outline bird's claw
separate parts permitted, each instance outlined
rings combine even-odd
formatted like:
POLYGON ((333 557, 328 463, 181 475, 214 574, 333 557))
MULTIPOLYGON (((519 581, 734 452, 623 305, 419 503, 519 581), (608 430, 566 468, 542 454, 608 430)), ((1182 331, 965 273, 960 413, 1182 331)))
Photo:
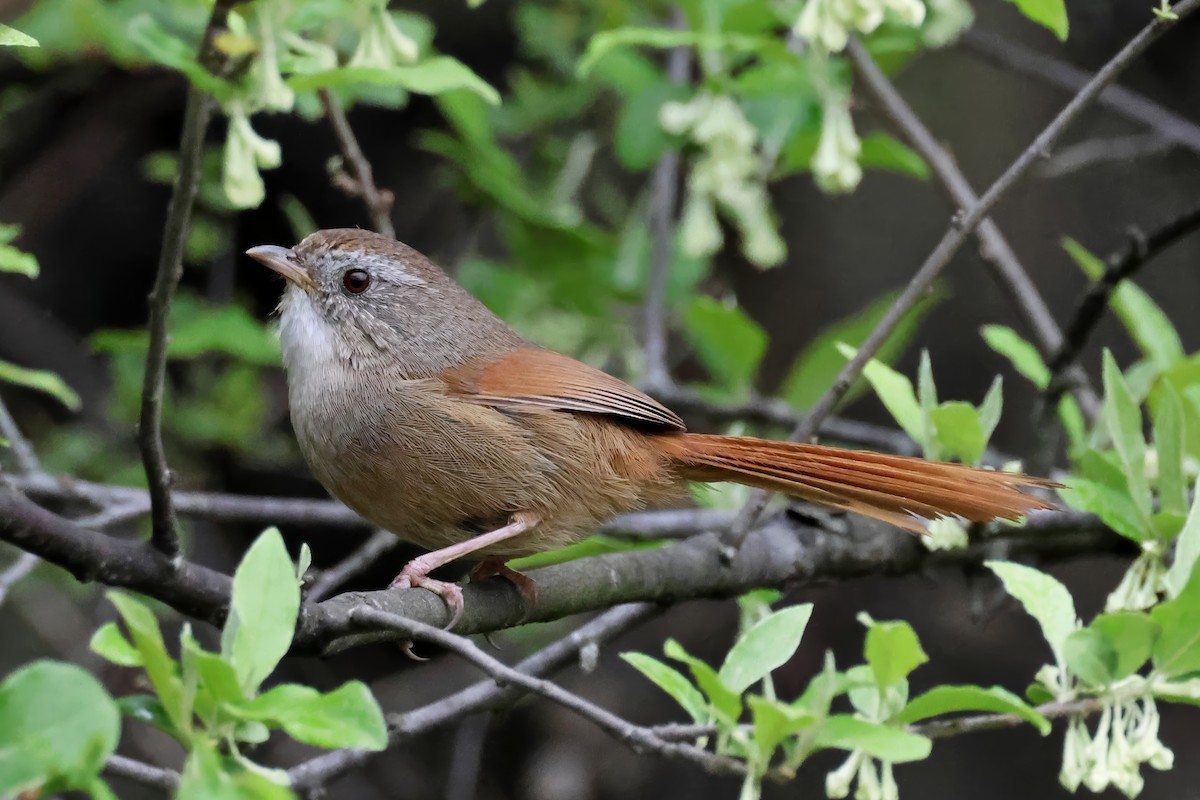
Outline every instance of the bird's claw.
POLYGON ((411 562, 396 577, 390 584, 389 589, 402 588, 423 588, 438 595, 442 598, 450 613, 450 618, 444 628, 451 629, 460 621, 464 610, 464 601, 462 588, 457 584, 431 578, 418 568, 414 568, 411 562))

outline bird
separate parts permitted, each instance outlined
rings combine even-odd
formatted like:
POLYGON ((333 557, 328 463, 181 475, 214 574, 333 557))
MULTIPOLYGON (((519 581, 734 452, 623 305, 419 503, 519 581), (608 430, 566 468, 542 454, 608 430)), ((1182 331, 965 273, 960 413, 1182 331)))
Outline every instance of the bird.
POLYGON ((443 597, 453 625, 463 613, 462 587, 429 576, 434 569, 465 556, 480 560, 470 578, 507 577, 529 598, 537 591, 530 579, 505 565, 512 558, 564 547, 590 535, 600 523, 620 513, 685 500, 691 482, 730 481, 861 514, 913 532, 924 533, 926 520, 955 516, 969 521, 1018 520, 1030 511, 1054 506, 1026 490, 1055 486, 1042 478, 896 455, 801 442, 690 432, 677 414, 642 391, 598 369, 524 338, 418 251, 390 237, 361 229, 332 229, 313 232, 292 248, 262 244, 246 253, 286 279, 278 311, 282 357, 287 377, 290 414, 298 444, 312 473, 331 494, 372 523, 428 551, 406 564, 391 586, 425 588, 443 597))

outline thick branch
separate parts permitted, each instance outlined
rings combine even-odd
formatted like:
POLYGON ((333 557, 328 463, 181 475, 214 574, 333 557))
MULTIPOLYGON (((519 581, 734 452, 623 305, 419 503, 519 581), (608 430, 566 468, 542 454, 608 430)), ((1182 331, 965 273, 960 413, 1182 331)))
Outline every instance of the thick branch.
MULTIPOLYGON (((183 271, 183 254, 192 211, 199 185, 204 138, 213 109, 213 100, 193 85, 188 92, 179 151, 178 171, 169 202, 155 281, 149 297, 149 340, 137 436, 150 492, 152 521, 152 545, 173 560, 179 557, 177 522, 170 489, 173 477, 167 462, 162 435, 162 413, 167 351, 169 309, 183 271)), ((230 8, 235 4, 234 0, 218 0, 214 6, 200 46, 200 60, 212 71, 219 63, 214 44, 217 34, 225 28, 230 8)))
MULTIPOLYGON (((987 190, 977 203, 953 216, 950 227, 902 292, 861 345, 856 354, 842 369, 829 388, 792 433, 791 439, 796 441, 811 440, 821 423, 833 410, 909 310, 929 289, 933 282, 973 232, 999 202, 1049 149, 1105 87, 1109 85, 1153 42, 1178 22, 1200 7, 1200 0, 1182 0, 1172 7, 1172 17, 1157 16, 1106 64, 1068 103, 1065 107, 987 190)), ((766 506, 770 494, 756 489, 731 529, 729 538, 732 545, 738 546, 766 506)))

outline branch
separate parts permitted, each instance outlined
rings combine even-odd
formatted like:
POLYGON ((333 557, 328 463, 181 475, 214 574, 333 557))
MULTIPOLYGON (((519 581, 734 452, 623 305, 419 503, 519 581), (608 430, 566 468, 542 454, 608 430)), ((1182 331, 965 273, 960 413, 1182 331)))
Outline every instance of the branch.
MULTIPOLYGON (((517 688, 500 684, 493 680, 483 680, 436 701, 412 710, 390 715, 389 747, 395 745, 483 710, 499 708, 510 704, 523 695, 517 688)), ((657 609, 649 604, 630 604, 611 609, 562 638, 516 664, 513 668, 527 675, 538 676, 552 673, 580 658, 585 651, 606 642, 657 613, 657 609)), ((363 764, 375 754, 361 750, 340 750, 318 756, 290 769, 289 776, 294 788, 304 790, 323 785, 340 775, 363 764)))
MULTIPOLYGON (((644 348, 646 363, 646 382, 652 391, 673 384, 667 362, 668 331, 665 312, 667 283, 671 265, 676 221, 677 190, 680 170, 679 152, 669 148, 660 158, 653 173, 651 207, 653 240, 648 280, 644 303, 644 348)), ((671 84, 682 84, 686 82, 690 68, 690 47, 672 48, 668 57, 667 77, 671 84)), ((686 20, 679 7, 673 7, 671 15, 671 28, 686 28, 686 20)))
POLYGON ((353 623, 373 628, 390 630, 402 636, 436 643, 476 666, 500 683, 513 685, 542 696, 572 711, 590 721, 637 753, 648 753, 669 758, 677 758, 695 764, 715 775, 745 775, 745 764, 733 758, 714 754, 692 744, 667 740, 656 735, 650 728, 636 725, 597 705, 547 680, 526 674, 505 664, 482 650, 469 639, 433 626, 371 608, 361 607, 350 614, 353 623))
MULTIPOLYGON (((1200 0, 1181 0, 1172 7, 1172 17, 1156 16, 1092 78, 990 187, 975 204, 954 215, 950 227, 894 303, 867 337, 854 356, 841 370, 833 383, 789 437, 795 441, 810 440, 822 422, 842 399, 867 363, 878 351, 911 307, 928 291, 930 286, 975 229, 999 202, 1049 149, 1105 87, 1112 83, 1148 46, 1178 22, 1200 7, 1200 0)), ((738 547, 767 504, 770 494, 756 489, 743 508, 728 537, 732 547, 738 547)))
MULTIPOLYGON (((964 32, 959 41, 965 50, 1009 72, 1034 78, 1041 82, 1074 92, 1080 91, 1093 78, 1090 74, 1072 65, 1053 58, 992 33, 973 28, 964 32)), ((1200 126, 1129 89, 1114 85, 1106 87, 1095 100, 1097 105, 1153 130, 1166 140, 1200 154, 1200 126)))
POLYGON ((374 181, 372 166, 364 154, 340 103, 328 89, 319 89, 318 95, 336 135, 344 158, 352 173, 348 183, 337 182, 348 193, 362 198, 372 219, 372 226, 378 232, 392 238, 396 235, 390 216, 394 200, 392 192, 378 188, 374 181))
POLYGON ((1047 178, 1060 177, 1099 163, 1129 161, 1159 154, 1172 147, 1173 143, 1156 133, 1138 134, 1088 139, 1062 149, 1039 170, 1039 175, 1047 178))
POLYGON ((33 572, 41 561, 37 556, 27 552, 22 552, 0 575, 0 606, 4 603, 9 593, 16 584, 33 572))
POLYGON ((1078 359, 1084 346, 1107 308, 1112 295, 1122 281, 1129 278, 1164 251, 1182 239, 1200 228, 1200 204, 1167 222, 1147 235, 1131 228, 1128 245, 1107 257, 1105 273, 1091 285, 1078 304, 1061 347, 1049 360, 1051 379, 1047 387, 1045 409, 1054 409, 1069 380, 1065 377, 1068 370, 1078 366, 1078 359))
POLYGON ((6 439, 15 459, 18 469, 25 474, 41 473, 41 466, 33 446, 23 434, 0 397, 0 439, 6 439))
MULTIPOLYGON (((996 713, 965 716, 946 719, 937 719, 907 726, 909 731, 935 739, 972 733, 1017 727, 1028 724, 1026 720, 1015 714, 996 713)), ((1078 715, 1090 715, 1102 709, 1103 704, 1095 697, 1071 702, 1052 702, 1036 707, 1037 711, 1051 720, 1078 715)))
POLYGON ((146 786, 172 792, 178 787, 181 775, 173 770, 156 767, 127 757, 115 754, 110 756, 103 770, 105 774, 124 778, 146 786))
MULTIPOLYGON (((951 201, 960 208, 970 208, 978 204, 979 199, 947 150, 942 147, 885 75, 859 41, 853 39, 846 50, 863 83, 889 121, 901 131, 904 137, 928 163, 951 201)), ((992 268, 993 273, 1031 329, 1043 355, 1051 354, 1063 344, 1063 334, 1052 313, 996 223, 989 217, 980 221, 977 233, 983 258, 992 268)), ((1072 376, 1080 404, 1089 417, 1095 416, 1099 403, 1083 370, 1076 367, 1072 376)))
MULTIPOLYGON (((180 555, 176 517, 171 495, 172 474, 167 463, 162 434, 162 413, 168 339, 168 317, 173 296, 182 276, 184 247, 199 183, 204 139, 214 106, 212 99, 194 86, 189 86, 179 150, 178 171, 169 202, 155 281, 149 297, 149 340, 137 437, 150 492, 152 521, 151 543, 160 552, 175 560, 180 555)), ((222 59, 214 45, 217 34, 225 28, 229 11, 237 0, 218 0, 213 8, 201 42, 199 60, 212 72, 218 72, 222 59)))

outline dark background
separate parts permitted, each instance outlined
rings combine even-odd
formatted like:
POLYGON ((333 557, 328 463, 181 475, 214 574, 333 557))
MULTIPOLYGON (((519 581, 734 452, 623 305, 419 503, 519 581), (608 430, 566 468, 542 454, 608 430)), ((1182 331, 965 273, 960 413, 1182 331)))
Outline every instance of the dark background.
MULTIPOLYGON (((140 162, 149 152, 176 147, 183 101, 182 82, 160 72, 125 73, 99 63, 33 75, 0 58, 0 81, 23 80, 38 94, 21 113, 0 118, 0 221, 24 226, 19 244, 39 257, 43 275, 35 282, 0 278, 0 358, 57 371, 84 396, 84 417, 103 425, 108 372, 83 341, 95 329, 140 326, 157 258, 168 191, 141 178, 140 162)), ((830 199, 802 176, 775 185, 774 198, 789 249, 786 265, 763 273, 729 257, 719 260, 719 273, 772 338, 759 387, 772 389, 795 354, 818 330, 906 281, 948 225, 951 211, 934 183, 870 171, 854 195, 830 199)), ((734 797, 738 787, 683 765, 638 757, 565 710, 538 700, 482 722, 477 719, 391 751, 330 789, 331 798, 501 798, 734 797), (482 758, 474 796, 447 777, 470 775, 472 746, 482 736, 482 758)), ((939 681, 998 683, 1020 691, 1049 655, 1034 624, 982 576, 940 572, 906 579, 863 580, 790 592, 788 600, 817 603, 800 655, 777 673, 780 694, 799 692, 830 647, 843 667, 860 659, 862 635, 854 613, 911 620, 932 660, 913 677, 913 693, 939 681)), ((1129 224, 1153 228, 1200 197, 1200 154, 1178 147, 1133 160, 1105 161, 1059 177, 1032 176, 1012 191, 994 216, 1061 322, 1066 322, 1085 283, 1059 245, 1068 234, 1101 255, 1121 246, 1129 224)), ((900 89, 980 191, 1014 159, 1070 95, 1043 82, 1005 72, 953 47, 923 57, 897 80, 900 89)), ((482 253, 498 245, 484 218, 460 205, 439 159, 414 147, 415 132, 442 124, 430 102, 416 98, 403 112, 357 111, 350 116, 381 185, 394 190, 397 237, 447 264, 459 257, 468 234, 482 253)), ((911 373, 921 346, 930 350, 943 396, 979 400, 996 372, 1006 373, 1006 410, 995 444, 1018 455, 1031 452, 1033 395, 977 337, 979 325, 998 322, 1023 330, 971 245, 955 258, 944 280, 953 297, 932 313, 900 367, 911 373)), ((1057 797, 1062 725, 1046 740, 1027 728, 940 741, 928 762, 896 769, 905 797, 1057 797)), ((604 651, 596 673, 566 677, 567 685, 639 723, 679 719, 670 701, 615 657, 623 649, 657 653, 667 635, 714 662, 723 657, 737 617, 731 603, 696 602, 678 606, 604 651)), ((301 199, 322 227, 369 225, 361 203, 330 187, 323 164, 337 146, 326 124, 281 118, 255 118, 262 134, 281 140, 286 165, 266 174, 268 204, 233 218, 235 253, 259 243, 290 244, 289 228, 271 199, 286 191, 301 199)), ((47 567, 0 609, 0 674, 43 654, 98 666, 85 647, 90 633, 109 613, 96 595, 47 567)), ((1149 19, 1147 2, 1070 3, 1071 37, 1065 45, 1024 21, 1007 2, 977 2, 978 25, 1093 71, 1149 19)), ((294 677, 327 687, 352 676, 370 680, 389 712, 432 700, 476 675, 447 657, 417 665, 382 647, 324 661, 289 661, 294 677)), ((507 2, 491 0, 475 12, 460 3, 411 4, 436 21, 438 48, 463 60, 502 91, 516 52, 507 2)), ((1184 23, 1135 64, 1121 82, 1200 124, 1200 26, 1184 23)), ((1138 280, 1175 322, 1189 353, 1199 344, 1200 238, 1192 238, 1155 261, 1138 280)), ((322 496, 301 464, 267 473, 217 454, 207 458, 205 471, 184 476, 190 486, 239 492, 322 496)), ((1190 797, 1200 785, 1200 764, 1192 757, 1200 727, 1189 709, 1167 708, 1162 739, 1176 751, 1176 768, 1165 775, 1148 770, 1145 798, 1190 797)), ((265 319, 280 291, 273 275, 232 254, 184 280, 214 299, 247 294, 265 319)), ((1054 570, 1071 587, 1084 619, 1097 611, 1124 564, 1096 557, 1054 570)), ((193 525, 191 545, 198 561, 229 569, 255 529, 193 525)), ((70 420, 39 397, 5 387, 4 397, 35 438, 70 420)), ((1145 132, 1136 125, 1098 108, 1087 113, 1063 143, 1145 132)), ((318 565, 332 562, 356 544, 345 532, 293 529, 284 533, 312 544, 318 565)), ((1133 349, 1113 320, 1105 320, 1083 363, 1095 376, 1102 344, 1128 364, 1133 349)), ((824 771, 838 762, 827 754, 805 767, 798 780, 767 796, 821 796, 824 771)), ((173 764, 179 754, 158 736, 128 725, 125 743, 144 759, 173 764)), ((517 651, 566 628, 556 625, 500 637, 506 651, 517 651)), ((381 586, 410 553, 400 549, 359 585, 381 586)), ((888 423, 877 401, 865 397, 848 415, 888 423)), ((0 1, 0 19, 13 19, 24 5, 0 1)), ((877 126, 867 112, 858 116, 860 132, 877 126)), ((298 758, 283 745, 268 760, 298 758)), ((120 692, 122 675, 109 674, 110 688, 120 692)))

